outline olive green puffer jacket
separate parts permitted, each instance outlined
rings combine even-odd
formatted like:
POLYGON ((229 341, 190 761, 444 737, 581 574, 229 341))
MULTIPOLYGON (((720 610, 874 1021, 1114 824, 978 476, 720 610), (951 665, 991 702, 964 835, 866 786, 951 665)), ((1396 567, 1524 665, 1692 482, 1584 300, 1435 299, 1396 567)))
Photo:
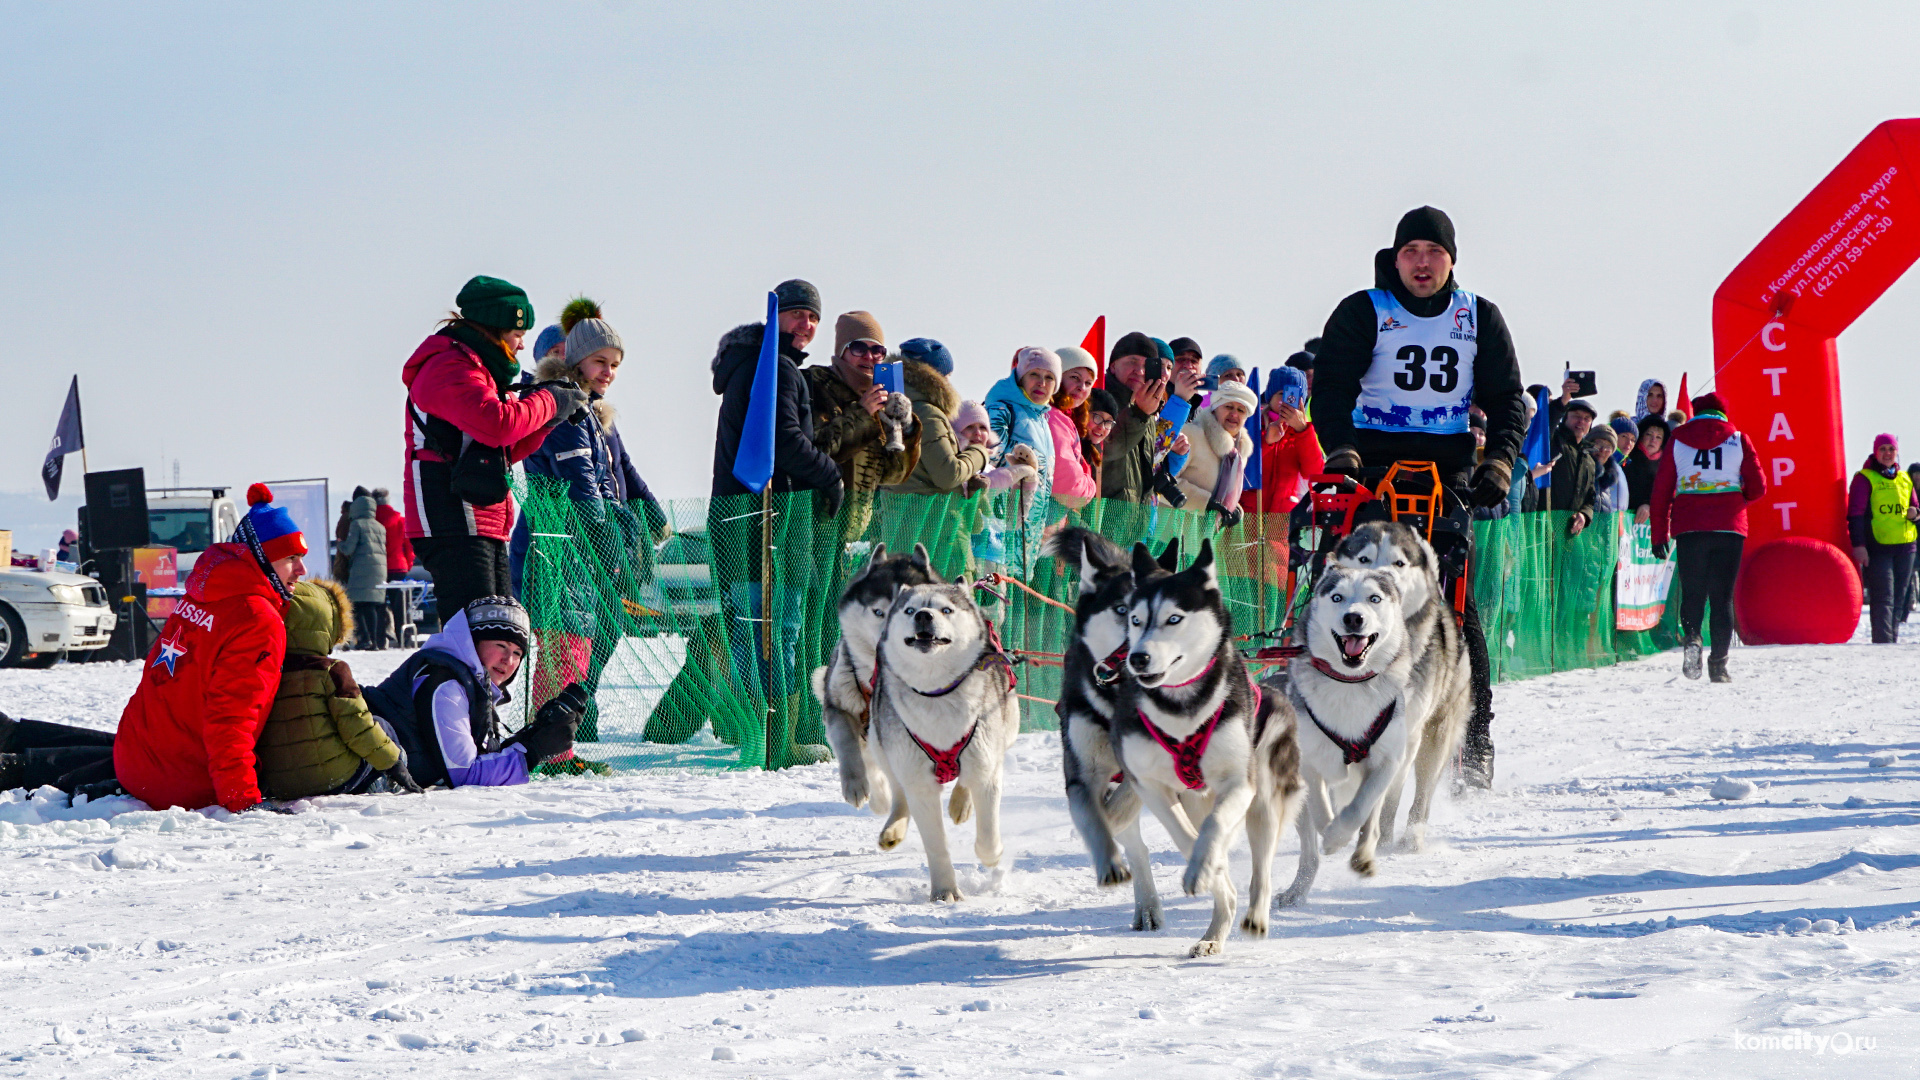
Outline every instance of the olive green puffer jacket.
POLYGON ((363 761, 382 771, 398 762, 400 750, 373 719, 347 664, 327 655, 352 633, 351 607, 340 587, 331 581, 302 581, 296 585, 286 615, 288 650, 278 691, 256 746, 256 769, 263 796, 283 800, 329 793, 341 787, 361 769, 363 761))

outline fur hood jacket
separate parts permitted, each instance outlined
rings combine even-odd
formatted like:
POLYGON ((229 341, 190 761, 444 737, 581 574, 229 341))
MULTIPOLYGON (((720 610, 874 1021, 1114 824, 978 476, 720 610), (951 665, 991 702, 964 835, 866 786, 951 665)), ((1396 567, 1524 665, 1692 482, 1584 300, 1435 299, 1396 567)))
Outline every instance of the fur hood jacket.
POLYGON ((909 494, 945 494, 962 490, 967 482, 988 468, 988 451, 982 447, 960 447, 952 426, 962 399, 947 377, 926 363, 905 359, 903 370, 905 392, 919 421, 920 457, 911 474, 889 490, 909 494))
MULTIPOLYGON (((1195 412, 1183 429, 1191 445, 1190 459, 1176 478, 1180 488, 1189 497, 1183 509, 1200 513, 1205 512, 1219 478, 1224 459, 1237 449, 1243 469, 1251 463, 1254 448, 1251 438, 1243 427, 1236 435, 1228 433, 1210 409, 1195 412)), ((1223 502, 1228 506, 1239 505, 1238 492, 1223 502)))

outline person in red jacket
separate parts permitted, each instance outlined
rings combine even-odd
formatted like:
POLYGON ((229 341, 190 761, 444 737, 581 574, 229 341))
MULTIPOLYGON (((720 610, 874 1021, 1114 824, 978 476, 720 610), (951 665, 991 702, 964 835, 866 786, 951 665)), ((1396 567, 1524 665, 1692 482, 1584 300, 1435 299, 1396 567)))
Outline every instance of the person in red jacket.
POLYGON ((1261 488, 1243 494, 1243 508, 1258 513, 1289 515, 1306 490, 1306 477, 1325 472, 1325 456, 1306 410, 1308 383, 1305 372, 1289 365, 1275 370, 1269 385, 1262 436, 1261 488))
POLYGON ((1656 554, 1664 558, 1671 546, 1676 547, 1682 597, 1681 620, 1685 636, 1683 674, 1692 680, 1701 677, 1701 609, 1711 602, 1711 654, 1707 663, 1712 682, 1731 682, 1726 666, 1733 624, 1733 592, 1747 532, 1746 505, 1763 497, 1767 486, 1754 445, 1729 421, 1725 406, 1714 393, 1693 398, 1695 418, 1672 431, 1671 445, 1658 464, 1651 503, 1651 537, 1656 554))
MULTIPOLYGON (((386 581, 392 582, 404 579, 413 565, 415 556, 407 536, 406 517, 391 505, 389 488, 379 487, 371 491, 376 503, 375 518, 386 532, 386 581)), ((407 594, 401 590, 387 590, 389 618, 395 641, 399 641, 400 628, 408 622, 407 594)))
POLYGON ((543 383, 527 389, 514 385, 520 369, 515 355, 535 315, 524 291, 503 280, 481 276, 469 280, 455 299, 460 311, 420 345, 403 366, 402 379, 408 390, 406 414, 407 448, 404 490, 406 531, 416 555, 433 577, 437 609, 451 616, 482 595, 511 595, 507 547, 515 510, 508 487, 508 467, 538 450, 548 429, 587 406, 587 393, 569 383, 543 383))
POLYGON ((271 505, 271 490, 258 482, 248 489, 249 510, 230 540, 203 551, 161 635, 147 657, 137 689, 123 711, 113 745, 115 775, 128 792, 157 809, 173 806, 194 809, 217 805, 235 813, 263 804, 256 778, 254 747, 278 688, 286 648, 284 614, 294 584, 305 575, 306 542, 286 510, 271 505))

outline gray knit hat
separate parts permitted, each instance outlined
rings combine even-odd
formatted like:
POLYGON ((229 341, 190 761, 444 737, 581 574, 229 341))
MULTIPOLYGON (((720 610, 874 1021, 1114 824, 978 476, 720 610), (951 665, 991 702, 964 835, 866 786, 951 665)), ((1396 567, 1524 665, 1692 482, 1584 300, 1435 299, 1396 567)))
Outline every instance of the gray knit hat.
POLYGON ((565 341, 565 365, 570 368, 575 367, 588 356, 601 349, 610 347, 619 350, 624 357, 624 348, 621 338, 609 322, 599 318, 588 318, 580 321, 568 332, 565 341))
POLYGON ((802 279, 790 279, 779 284, 774 290, 776 295, 780 312, 796 309, 810 310, 817 316, 823 316, 823 308, 820 295, 816 287, 809 282, 802 279))

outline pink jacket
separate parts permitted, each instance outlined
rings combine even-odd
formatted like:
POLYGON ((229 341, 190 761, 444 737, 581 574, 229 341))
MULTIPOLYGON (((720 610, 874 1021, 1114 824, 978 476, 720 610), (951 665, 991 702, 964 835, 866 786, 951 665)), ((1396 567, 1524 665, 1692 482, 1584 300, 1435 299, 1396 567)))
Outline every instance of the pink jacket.
POLYGON ((1082 452, 1081 437, 1074 419, 1061 409, 1050 409, 1046 417, 1053 437, 1054 453, 1053 494, 1081 503, 1099 496, 1099 480, 1094 475, 1082 452))
POLYGON ((409 538, 474 535, 507 541, 512 527, 514 505, 511 497, 493 506, 474 506, 455 497, 448 487, 452 470, 446 457, 426 448, 426 436, 413 419, 413 407, 450 423, 481 444, 507 448, 509 462, 518 462, 537 450, 555 419, 553 398, 545 392, 523 399, 500 401, 493 378, 470 347, 438 334, 428 337, 403 366, 402 381, 408 387, 407 454, 404 487, 406 531, 409 538))

